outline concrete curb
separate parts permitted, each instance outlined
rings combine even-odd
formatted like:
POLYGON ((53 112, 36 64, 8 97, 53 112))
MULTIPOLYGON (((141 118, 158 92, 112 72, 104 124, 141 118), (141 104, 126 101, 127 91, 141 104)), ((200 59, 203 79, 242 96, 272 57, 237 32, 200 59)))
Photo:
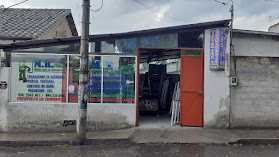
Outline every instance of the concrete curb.
POLYGON ((76 145, 76 142, 74 141, 0 141, 0 146, 48 146, 63 145, 67 144, 68 145, 76 145))
MULTIPOLYGON (((0 146, 48 146, 65 145, 71 145, 76 146, 78 145, 76 141, 0 141, 0 146)), ((128 143, 126 144, 134 143, 130 140, 124 139, 87 139, 84 144, 85 145, 105 144, 116 144, 121 142, 122 143, 128 143)))
MULTIPOLYGON (((268 138, 264 139, 241 139, 235 142, 222 143, 218 143, 198 142, 166 142, 168 143, 162 142, 156 142, 138 143, 134 141, 131 139, 87 139, 84 144, 84 145, 113 144, 119 144, 117 143, 126 144, 181 144, 196 145, 200 144, 213 145, 225 145, 229 144, 232 145, 236 144, 249 145, 269 145, 269 144, 273 145, 277 145, 279 144, 279 140, 277 137, 276 139, 272 138, 268 138)), ((68 145, 77 146, 78 145, 76 141, 0 141, 0 146, 49 146, 64 145, 68 145)))
MULTIPOLYGON (((105 144, 117 144, 119 143, 136 144, 194 144, 192 145, 199 144, 229 145, 240 144, 244 145, 255 144, 259 145, 261 144, 265 145, 272 144, 279 144, 279 130, 223 130, 213 129, 191 128, 132 128, 134 129, 120 130, 109 131, 99 132, 87 132, 87 139, 84 144, 86 145, 105 144)), ((77 145, 76 140, 76 133, 72 132, 70 133, 4 133, 0 134, 0 146, 40 146, 71 145, 77 145)))
POLYGON ((274 145, 278 145, 279 143, 279 138, 268 138, 258 139, 254 138, 256 139, 243 139, 236 141, 238 142, 232 142, 228 144, 236 144, 251 145, 270 145, 268 144, 274 145))

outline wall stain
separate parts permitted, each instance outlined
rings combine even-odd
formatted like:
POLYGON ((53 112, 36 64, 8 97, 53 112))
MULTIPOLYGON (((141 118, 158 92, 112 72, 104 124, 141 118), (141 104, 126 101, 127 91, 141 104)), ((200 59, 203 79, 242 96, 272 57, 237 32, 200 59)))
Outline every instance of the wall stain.
POLYGON ((213 119, 210 121, 206 123, 208 124, 204 127, 210 128, 227 129, 229 128, 229 124, 230 120, 229 119, 230 99, 228 98, 222 98, 221 100, 220 98, 219 105, 219 109, 220 111, 216 114, 215 114, 213 119))
POLYGON ((103 111, 99 111, 92 114, 92 118, 91 116, 90 119, 87 124, 87 127, 88 131, 96 132, 101 131, 117 130, 122 129, 132 128, 133 126, 130 124, 129 123, 127 119, 127 116, 120 111, 116 109, 112 109, 110 113, 105 112, 103 111))

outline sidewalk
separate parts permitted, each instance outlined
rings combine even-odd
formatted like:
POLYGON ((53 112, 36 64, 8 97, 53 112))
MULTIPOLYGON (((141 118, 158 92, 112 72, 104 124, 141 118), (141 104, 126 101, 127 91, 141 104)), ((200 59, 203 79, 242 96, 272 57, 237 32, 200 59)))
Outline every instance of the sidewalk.
MULTIPOLYGON (((138 143, 170 143, 193 144, 217 144, 240 143, 254 143, 275 144, 279 144, 279 130, 228 130, 210 129, 187 127, 172 127, 168 128, 135 128, 124 130, 120 130, 100 132, 88 132, 87 137, 86 144, 94 144, 100 142, 115 142, 122 141, 138 143)), ((72 132, 71 133, 66 133, 0 133, 0 145, 2 146, 13 145, 11 146, 26 145, 58 145, 65 144, 76 145, 76 133, 72 132)))

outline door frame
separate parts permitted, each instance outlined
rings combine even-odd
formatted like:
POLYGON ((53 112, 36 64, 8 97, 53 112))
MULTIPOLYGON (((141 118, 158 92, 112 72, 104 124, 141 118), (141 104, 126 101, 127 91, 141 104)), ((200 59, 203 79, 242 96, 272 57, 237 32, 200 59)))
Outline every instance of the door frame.
MULTIPOLYGON (((182 59, 183 55, 182 54, 183 50, 192 51, 190 50, 197 51, 201 51, 202 55, 201 53, 202 71, 202 126, 199 127, 203 127, 204 123, 204 48, 181 48, 181 65, 182 63, 182 59)), ((180 118, 182 114, 181 113, 182 110, 181 109, 182 104, 180 107, 180 118)), ((189 55, 187 56, 197 57, 197 55, 189 55)), ((180 90, 180 96, 182 92, 181 91, 181 87, 180 90)), ((183 68, 183 67, 182 65, 181 68, 181 72, 183 68)), ((180 124, 182 127, 181 121, 180 119, 180 124)), ((181 74, 180 75, 181 77, 181 74)))
MULTIPOLYGON (((137 89, 136 96, 136 121, 135 126, 138 127, 139 125, 139 82, 140 76, 139 78, 140 74, 139 68, 140 60, 140 50, 145 49, 159 49, 176 50, 180 50, 181 52, 181 58, 182 56, 182 51, 185 50, 201 50, 202 52, 202 56, 203 70, 202 68, 203 75, 203 79, 202 77, 203 83, 203 93, 204 91, 204 49, 202 48, 156 48, 152 47, 154 48, 146 47, 138 47, 137 50, 137 75, 136 82, 137 86, 136 91, 137 89)), ((204 106, 203 107, 202 115, 204 116, 204 106)), ((203 101, 203 104, 201 105, 204 105, 204 103, 203 101)))

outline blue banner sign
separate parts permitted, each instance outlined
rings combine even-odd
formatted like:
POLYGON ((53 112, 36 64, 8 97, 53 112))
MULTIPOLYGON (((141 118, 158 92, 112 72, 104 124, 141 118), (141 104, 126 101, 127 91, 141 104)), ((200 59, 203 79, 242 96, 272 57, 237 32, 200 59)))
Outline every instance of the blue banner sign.
POLYGON ((210 31, 210 70, 224 70, 225 68, 225 61, 226 43, 226 31, 223 29, 214 29, 210 31))

